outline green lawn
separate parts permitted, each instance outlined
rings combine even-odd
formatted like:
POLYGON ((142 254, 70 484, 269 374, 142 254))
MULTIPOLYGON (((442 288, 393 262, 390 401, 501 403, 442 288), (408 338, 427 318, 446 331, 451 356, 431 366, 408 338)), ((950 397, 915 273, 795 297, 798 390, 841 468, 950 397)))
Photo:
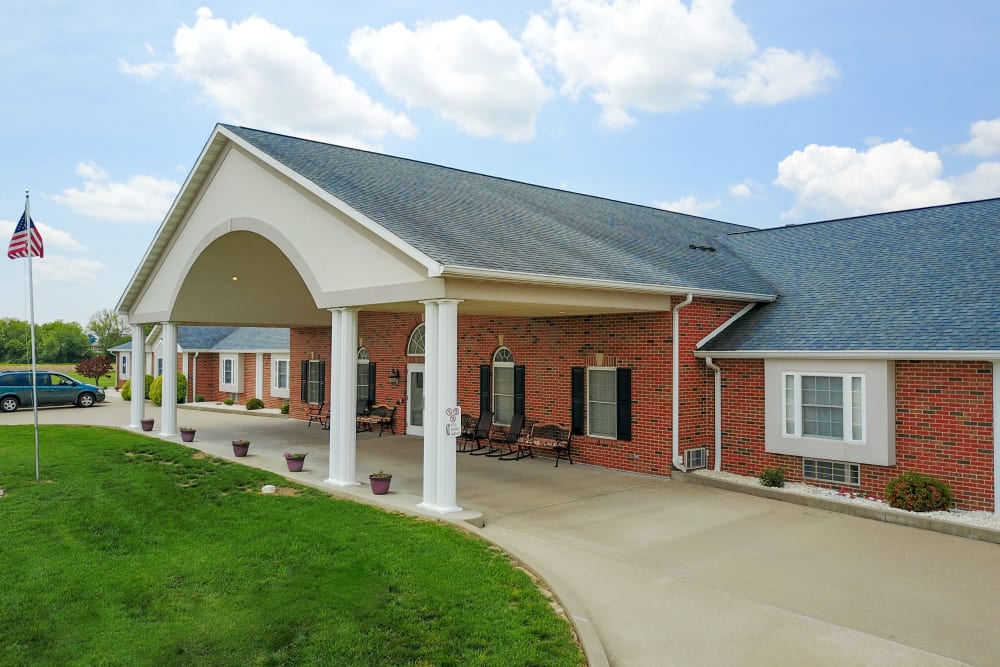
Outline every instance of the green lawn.
POLYGON ((0 665, 56 664, 65 665, 584 665, 568 625, 528 576, 488 543, 443 524, 415 519, 336 499, 262 471, 208 457, 181 446, 111 428, 42 426, 41 434, 42 483, 35 484, 31 426, 3 426, 0 435, 0 535, 0 665), (258 490, 269 482, 295 495, 264 495, 258 490))
MULTIPOLYGON (((79 374, 75 370, 76 364, 49 364, 37 363, 37 371, 53 371, 63 373, 80 381, 89 384, 94 384, 94 378, 87 378, 79 374)), ((102 376, 99 380, 99 387, 106 388, 114 386, 116 377, 115 369, 113 365, 108 373, 102 376)), ((31 363, 27 364, 0 364, 0 371, 21 370, 31 370, 31 363)))

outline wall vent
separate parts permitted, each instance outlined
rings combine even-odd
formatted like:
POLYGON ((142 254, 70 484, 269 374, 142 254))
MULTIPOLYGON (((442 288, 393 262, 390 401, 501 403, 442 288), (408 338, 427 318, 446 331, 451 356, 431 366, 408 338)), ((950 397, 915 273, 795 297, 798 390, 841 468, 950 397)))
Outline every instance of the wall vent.
POLYGON ((823 482, 847 484, 853 486, 860 486, 860 465, 856 463, 803 458, 803 479, 823 482))
POLYGON ((683 454, 684 467, 688 470, 703 468, 707 467, 708 457, 708 449, 704 447, 685 450, 683 454))

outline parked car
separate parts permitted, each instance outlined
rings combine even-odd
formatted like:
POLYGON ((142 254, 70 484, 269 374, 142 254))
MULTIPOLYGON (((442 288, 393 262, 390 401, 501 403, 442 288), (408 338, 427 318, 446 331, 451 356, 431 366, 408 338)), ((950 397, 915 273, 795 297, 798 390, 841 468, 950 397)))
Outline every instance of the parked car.
MULTIPOLYGON (((98 402, 102 402, 106 399, 104 390, 96 386, 78 381, 61 373, 46 371, 37 371, 37 393, 39 406, 75 404, 80 407, 89 407, 98 402)), ((0 411, 12 412, 23 406, 32 406, 32 390, 31 379, 32 375, 30 371, 9 371, 0 373, 0 411)))

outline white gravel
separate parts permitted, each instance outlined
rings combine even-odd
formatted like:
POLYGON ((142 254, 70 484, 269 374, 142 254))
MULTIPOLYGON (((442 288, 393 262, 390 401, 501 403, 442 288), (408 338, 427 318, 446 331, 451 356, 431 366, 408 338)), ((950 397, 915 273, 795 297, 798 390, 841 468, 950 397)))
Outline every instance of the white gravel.
MULTIPOLYGON (((775 491, 791 494, 821 497, 839 502, 869 506, 892 512, 918 514, 890 507, 883 500, 873 497, 864 497, 855 495, 855 491, 846 486, 844 491, 840 491, 796 482, 786 482, 783 488, 774 488, 775 491)), ((939 511, 922 513, 918 515, 946 521, 1000 531, 1000 514, 984 511, 969 511, 957 509, 950 511, 939 511)), ((720 479, 749 486, 760 486, 760 481, 755 477, 744 476, 731 473, 706 470, 695 470, 690 474, 720 479)))

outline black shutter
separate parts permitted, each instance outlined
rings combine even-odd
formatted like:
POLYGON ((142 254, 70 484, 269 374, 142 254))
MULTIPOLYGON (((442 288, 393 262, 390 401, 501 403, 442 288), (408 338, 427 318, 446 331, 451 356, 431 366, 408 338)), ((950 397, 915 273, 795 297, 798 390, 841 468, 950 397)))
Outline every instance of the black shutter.
POLYGON ((480 415, 491 411, 491 369, 490 365, 484 364, 480 366, 480 415))
POLYGON ((617 439, 621 441, 628 441, 632 439, 632 431, 631 427, 632 413, 631 388, 631 368, 618 368, 616 373, 617 385, 617 439))
POLYGON ((325 391, 325 382, 326 378, 325 371, 325 361, 318 361, 319 369, 319 403, 322 404, 326 402, 325 391))
POLYGON ((513 414, 525 415, 525 365, 514 365, 514 401, 513 414))
POLYGON ((308 403, 308 381, 309 361, 301 361, 301 374, 300 397, 302 403, 304 404, 308 403))
POLYGON ((376 362, 369 362, 368 367, 368 386, 367 407, 370 407, 376 403, 376 362))
POLYGON ((585 368, 581 367, 573 367, 571 370, 571 394, 572 398, 571 417, 571 429, 573 434, 585 434, 584 418, 585 396, 585 368))

